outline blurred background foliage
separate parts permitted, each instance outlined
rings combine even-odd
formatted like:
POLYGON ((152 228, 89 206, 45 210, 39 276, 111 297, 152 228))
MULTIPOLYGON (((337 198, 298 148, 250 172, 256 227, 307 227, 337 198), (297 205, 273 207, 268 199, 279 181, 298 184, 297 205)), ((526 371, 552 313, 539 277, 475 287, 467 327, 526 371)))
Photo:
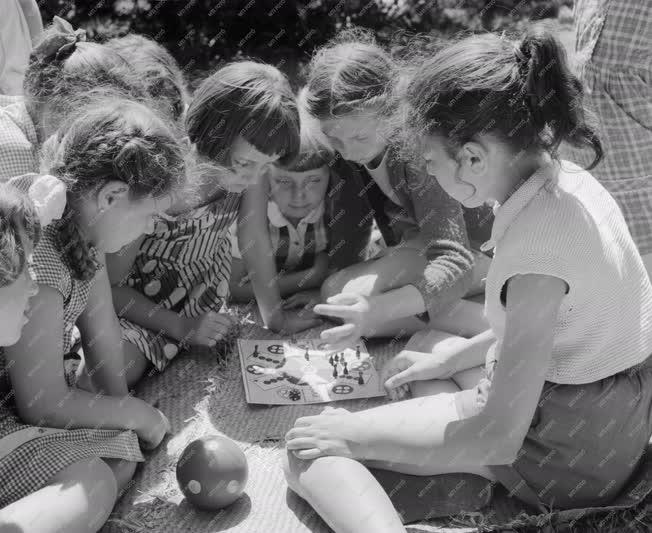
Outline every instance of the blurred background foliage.
POLYGON ((573 0, 314 0, 310 1, 272 0, 39 0, 44 22, 48 24, 55 15, 65 18, 76 26, 85 28, 90 38, 102 41, 134 31, 150 36, 166 46, 177 59, 191 79, 225 61, 242 56, 256 57, 283 67, 293 79, 300 78, 301 66, 305 64, 315 48, 324 43, 340 29, 353 25, 372 29, 382 43, 397 43, 397 36, 418 32, 430 32, 444 37, 460 31, 516 30, 526 21, 546 18, 569 19, 573 0))

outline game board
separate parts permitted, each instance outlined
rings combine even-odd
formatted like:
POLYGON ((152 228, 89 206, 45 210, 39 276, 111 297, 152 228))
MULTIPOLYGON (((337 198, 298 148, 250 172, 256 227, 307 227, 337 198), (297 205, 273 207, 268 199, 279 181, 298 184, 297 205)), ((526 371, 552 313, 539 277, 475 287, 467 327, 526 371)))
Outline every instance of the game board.
POLYGON ((349 399, 384 396, 385 392, 373 360, 362 341, 353 349, 348 349, 335 352, 324 350, 324 343, 319 339, 303 339, 295 341, 238 339, 238 347, 247 403, 281 405, 321 403, 349 399))

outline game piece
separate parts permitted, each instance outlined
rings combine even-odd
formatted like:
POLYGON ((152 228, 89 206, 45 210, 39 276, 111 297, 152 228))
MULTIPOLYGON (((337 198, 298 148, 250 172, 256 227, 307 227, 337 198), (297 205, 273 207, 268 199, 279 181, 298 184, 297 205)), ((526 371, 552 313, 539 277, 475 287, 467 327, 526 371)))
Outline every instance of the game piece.
POLYGON ((358 384, 363 385, 364 383, 363 375, 362 371, 359 371, 358 384))
POLYGON ((301 339, 297 345, 291 345, 288 340, 277 339, 238 339, 237 344, 246 400, 249 404, 280 405, 324 403, 346 399, 372 398, 386 395, 372 356, 368 352, 363 342, 359 342, 360 359, 355 358, 356 346, 336 352, 329 351, 321 339, 301 339), (358 382, 361 375, 362 383, 358 382))
POLYGON ((215 511, 223 508, 229 505, 239 498, 243 492, 248 478, 248 466, 246 458, 243 452, 235 442, 223 436, 216 435, 203 437, 192 442, 184 449, 178 461, 176 469, 177 481, 188 502, 200 509, 215 511))

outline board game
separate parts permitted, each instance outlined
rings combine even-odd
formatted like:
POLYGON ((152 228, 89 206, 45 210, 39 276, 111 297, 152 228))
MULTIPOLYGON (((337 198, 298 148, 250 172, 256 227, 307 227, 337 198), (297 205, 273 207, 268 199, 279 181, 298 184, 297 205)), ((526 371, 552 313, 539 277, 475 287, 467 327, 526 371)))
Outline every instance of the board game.
POLYGON ((238 349, 247 403, 255 404, 282 405, 320 403, 349 399, 367 398, 384 396, 385 392, 373 360, 362 341, 354 348, 334 352, 325 350, 322 339, 303 339, 295 341, 238 339, 238 349))

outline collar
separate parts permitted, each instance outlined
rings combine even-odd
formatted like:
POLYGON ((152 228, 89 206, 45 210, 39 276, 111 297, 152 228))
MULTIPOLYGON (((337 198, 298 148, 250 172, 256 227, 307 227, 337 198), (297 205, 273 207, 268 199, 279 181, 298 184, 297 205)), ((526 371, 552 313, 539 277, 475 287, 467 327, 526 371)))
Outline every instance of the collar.
POLYGON ((493 249, 519 214, 521 213, 540 191, 544 187, 549 191, 553 190, 558 181, 559 169, 558 162, 552 161, 542 166, 534 173, 502 204, 496 202, 493 208, 495 217, 492 228, 491 238, 481 246, 481 251, 485 252, 493 249))
MULTIPOLYGON (((267 212, 269 222, 275 227, 280 228, 287 226, 292 226, 291 222, 283 214, 277 204, 273 201, 269 201, 267 212)), ((298 225, 315 223, 324 215, 324 202, 322 201, 319 205, 299 221, 298 225)))

